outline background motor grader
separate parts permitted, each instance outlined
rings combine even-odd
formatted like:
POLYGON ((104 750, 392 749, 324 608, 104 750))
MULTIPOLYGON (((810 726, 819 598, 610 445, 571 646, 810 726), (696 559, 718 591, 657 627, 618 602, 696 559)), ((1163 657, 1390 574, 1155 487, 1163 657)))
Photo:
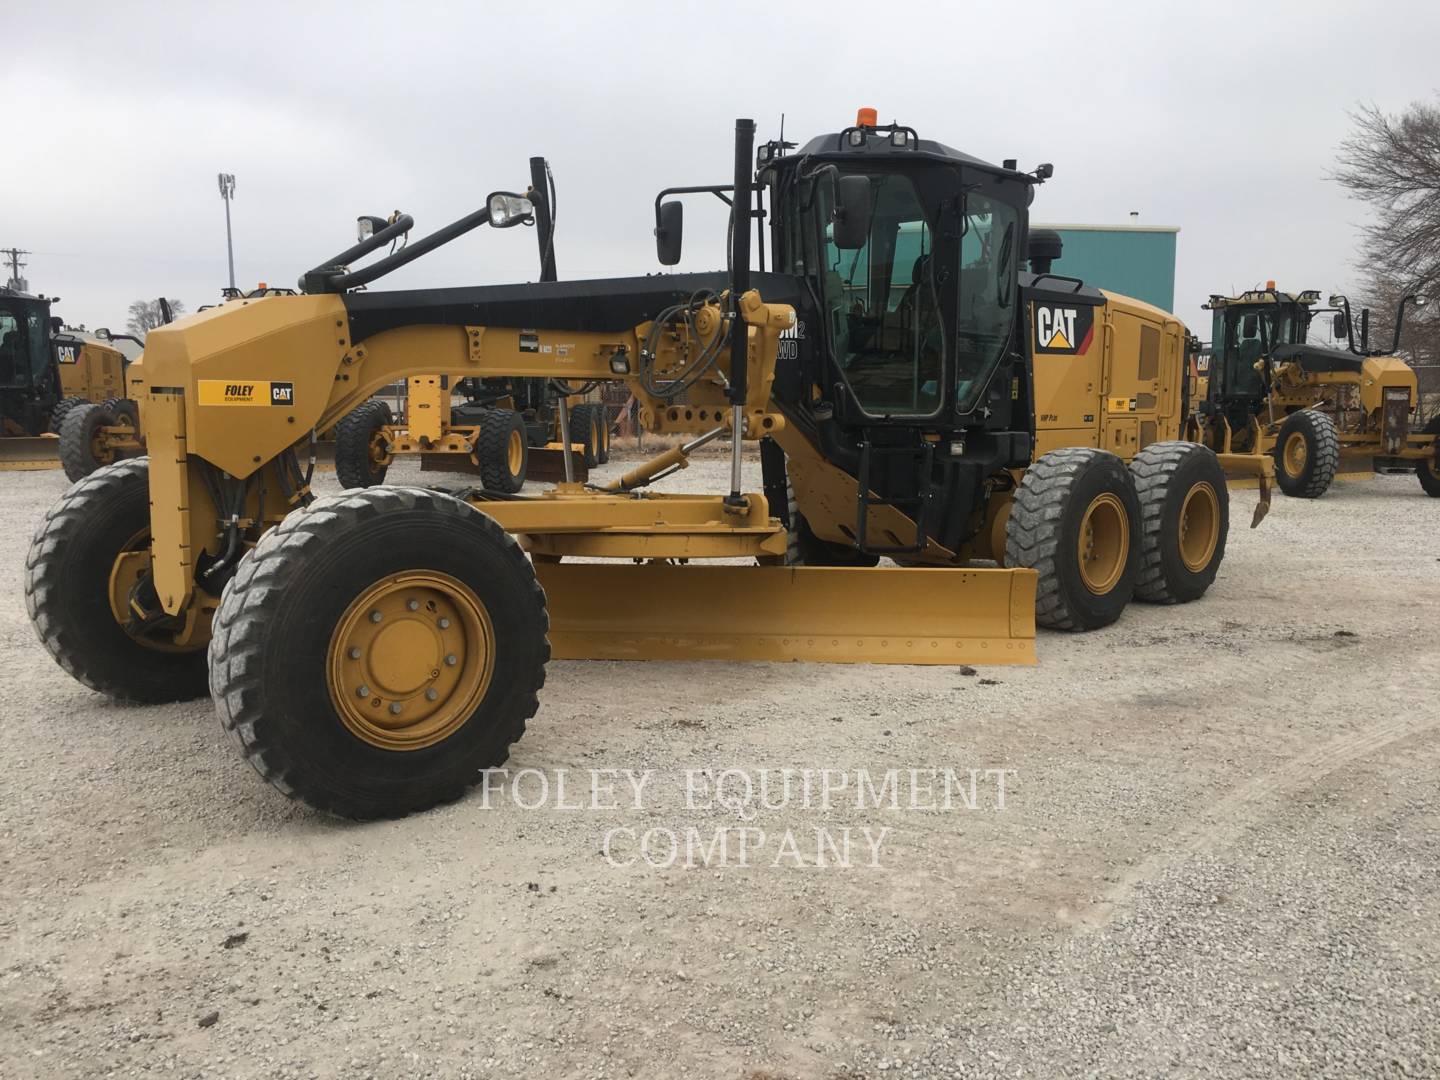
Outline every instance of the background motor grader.
POLYGON ((135 338, 101 331, 94 335, 66 328, 50 309, 58 298, 31 295, 0 287, 0 449, 0 469, 53 468, 57 458, 73 481, 106 464, 142 451, 137 403, 125 397, 126 356, 109 341, 135 338))
POLYGON ((1221 452, 1273 456, 1279 485, 1287 495, 1312 499, 1324 494, 1339 471, 1414 472, 1427 495, 1440 498, 1440 412, 1421 424, 1416 371, 1397 357, 1406 302, 1424 302, 1413 296, 1401 301, 1389 351, 1369 349, 1369 311, 1361 311, 1358 343, 1347 299, 1332 295, 1329 308, 1318 308, 1319 292, 1283 293, 1270 282, 1264 290, 1251 290, 1237 297, 1211 296, 1206 307, 1214 312, 1209 377, 1198 402, 1190 435, 1221 452), (1308 342, 1317 314, 1331 314, 1333 335, 1346 342, 1346 348, 1328 347, 1308 342))
MULTIPOLYGON (((728 272, 391 292, 357 288, 481 224, 507 228, 531 216, 528 199, 498 191, 481 210, 364 267, 350 268, 412 222, 398 221, 304 275, 302 294, 220 306, 153 331, 129 379, 143 412, 150 458, 111 465, 71 488, 40 525, 27 562, 27 604, 42 641, 62 666, 93 689, 141 702, 213 694, 222 721, 253 765, 284 792, 342 816, 399 815, 459 796, 483 769, 500 764, 534 712, 548 658, 704 659, 919 663, 1033 663, 1035 623, 1079 631, 1112 623, 1132 597, 1174 603, 1203 594, 1224 554, 1229 504, 1220 464, 1209 449, 1180 441, 1182 326, 1164 313, 1044 272, 1021 273, 1032 190, 1050 171, 991 165, 863 113, 856 126, 814 139, 793 156, 775 141, 753 153, 753 122, 737 122, 734 184, 715 186, 734 206, 728 272), (571 483, 534 497, 377 486, 312 503, 295 450, 395 379, 434 372, 460 378, 624 380, 648 429, 689 439, 602 488, 571 483), (709 495, 657 494, 647 484, 684 466, 691 450, 728 433, 733 441, 729 490, 709 495), (742 492, 740 440, 761 439, 764 493, 742 492), (771 269, 752 270, 752 224, 770 224, 771 269)), ((683 203, 657 200, 657 247, 664 264, 679 259, 683 203)))
MULTIPOLYGON (((346 489, 383 483, 389 466, 397 457, 418 456, 423 470, 470 472, 480 477, 485 489, 502 494, 518 493, 527 479, 586 481, 589 469, 609 461, 610 418, 603 402, 586 400, 593 383, 574 388, 558 378, 472 378, 453 381, 446 375, 430 374, 407 378, 404 403, 397 418, 388 403, 378 397, 364 403, 340 421, 334 432, 336 476, 346 489), (568 442, 575 453, 564 454, 561 447, 568 442)), ((539 253, 541 282, 557 281, 554 235, 555 186, 549 164, 542 156, 530 158, 531 183, 525 194, 531 205, 539 253)), ((365 216, 358 218, 359 240, 398 221, 400 211, 388 218, 365 216)))

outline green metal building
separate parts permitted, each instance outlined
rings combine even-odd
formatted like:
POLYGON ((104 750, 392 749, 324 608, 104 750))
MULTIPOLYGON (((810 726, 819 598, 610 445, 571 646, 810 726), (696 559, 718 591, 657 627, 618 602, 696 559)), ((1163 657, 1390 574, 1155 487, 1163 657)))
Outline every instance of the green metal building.
POLYGON ((1054 273, 1083 279, 1087 284, 1141 300, 1169 312, 1174 311, 1178 227, 1082 225, 1072 224, 1036 224, 1031 227, 1053 229, 1061 235, 1063 242, 1062 256, 1051 267, 1054 273))

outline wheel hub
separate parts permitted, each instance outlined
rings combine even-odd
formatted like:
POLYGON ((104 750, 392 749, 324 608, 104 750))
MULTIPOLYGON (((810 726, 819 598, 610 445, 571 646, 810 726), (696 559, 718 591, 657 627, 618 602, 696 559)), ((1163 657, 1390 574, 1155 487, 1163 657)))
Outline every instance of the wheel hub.
POLYGON ((1178 543, 1182 562, 1191 573, 1199 573, 1209 564, 1218 543, 1220 515, 1218 497, 1213 486, 1208 483, 1199 483, 1187 492, 1180 514, 1178 543))
POLYGON ((1298 477, 1303 473, 1308 456, 1308 449, 1304 435, 1299 432, 1293 432, 1286 441, 1283 453, 1284 466, 1287 474, 1293 477, 1298 477))
POLYGON ((524 444, 521 434, 518 430, 511 432, 507 440, 507 457, 509 473, 513 476, 518 475, 521 467, 524 450, 524 444))
POLYGON ((1128 559, 1129 539, 1128 517, 1123 504, 1116 495, 1107 492, 1096 497, 1087 508, 1081 523, 1077 552, 1081 579, 1089 591, 1096 595, 1104 595, 1113 589, 1122 576, 1128 559))
POLYGON ((365 742, 387 750, 415 750, 436 744, 461 727, 479 705, 493 675, 494 635, 488 614, 475 593, 454 577, 426 570, 387 578, 365 589, 346 609, 331 638, 328 672, 332 703, 348 729, 365 742))

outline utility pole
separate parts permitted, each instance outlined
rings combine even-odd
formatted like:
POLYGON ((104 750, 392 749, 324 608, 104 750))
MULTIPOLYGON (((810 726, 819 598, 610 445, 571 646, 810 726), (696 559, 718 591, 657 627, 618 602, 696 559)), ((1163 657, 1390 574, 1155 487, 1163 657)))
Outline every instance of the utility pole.
POLYGON ((22 277, 20 272, 27 264, 21 260, 19 256, 31 254, 29 251, 13 247, 6 249, 0 249, 0 253, 10 265, 10 276, 6 286, 15 291, 23 292, 28 291, 28 282, 22 277))
POLYGON ((235 278, 233 254, 233 245, 231 225, 230 203, 234 196, 235 184, 235 176, 231 174, 219 173, 218 178, 219 190, 225 205, 227 244, 227 253, 229 276, 229 287, 233 290, 235 286, 235 278))

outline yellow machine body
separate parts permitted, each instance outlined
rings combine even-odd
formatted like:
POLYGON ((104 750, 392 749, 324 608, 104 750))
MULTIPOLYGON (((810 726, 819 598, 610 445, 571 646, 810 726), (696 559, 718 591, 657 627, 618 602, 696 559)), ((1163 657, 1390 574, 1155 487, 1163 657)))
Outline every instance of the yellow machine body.
MULTIPOLYGON (((762 567, 753 561, 782 562, 787 534, 761 494, 748 494, 737 507, 721 497, 597 491, 566 483, 539 496, 473 502, 531 550, 546 593, 554 655, 574 658, 808 660, 910 663, 1034 663, 1035 572, 1027 569, 918 572, 909 568, 762 567), (700 566, 691 560, 744 560, 752 565, 700 566), (561 558, 614 559, 612 563, 560 563, 561 558)), ((576 382, 618 378, 610 363, 618 352, 636 356, 649 324, 625 333, 559 332, 483 326, 413 326, 381 332, 359 344, 350 341, 344 302, 332 295, 300 295, 233 302, 150 332, 144 357, 130 367, 130 390, 140 402, 150 448, 151 552, 156 593, 165 612, 184 621, 173 640, 185 646, 205 641, 218 600, 194 584, 198 560, 217 554, 223 541, 216 508, 198 458, 235 478, 258 477, 245 506, 251 523, 275 524, 301 502, 279 459, 314 430, 325 430, 380 388, 401 378, 545 376, 576 382)), ((781 334, 794 324, 793 308, 767 304, 751 291, 740 302, 750 345, 744 436, 785 438, 785 418, 771 407, 770 388, 781 334)), ((703 381, 690 388, 683 406, 654 398, 631 376, 642 420, 651 431, 698 435, 730 426, 732 413, 722 381, 703 381)), ((671 334, 656 364, 680 367, 697 351, 697 343, 671 334)), ((716 306, 698 320, 705 335, 724 318, 716 306)), ((639 474, 685 464, 664 454, 639 474)))
POLYGON ((79 398, 95 403, 126 396, 124 373, 126 365, 125 357, 118 349, 96 341, 81 339, 77 345, 61 344, 57 346, 57 361, 63 398, 79 398))

